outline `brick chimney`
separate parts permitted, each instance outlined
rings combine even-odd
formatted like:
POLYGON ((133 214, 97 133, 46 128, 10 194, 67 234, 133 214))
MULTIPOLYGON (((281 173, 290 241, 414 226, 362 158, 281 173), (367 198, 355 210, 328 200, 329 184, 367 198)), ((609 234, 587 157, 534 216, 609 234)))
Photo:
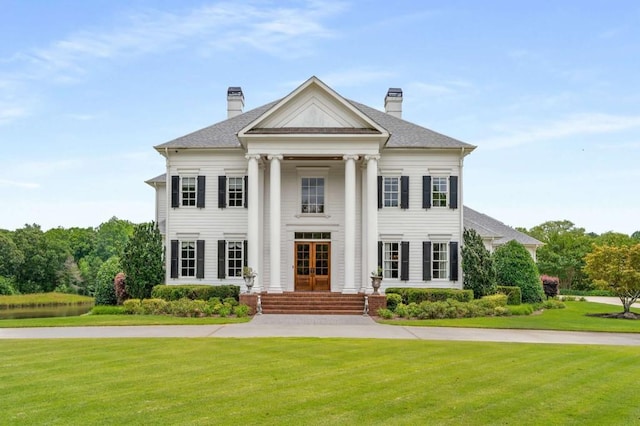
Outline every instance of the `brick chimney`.
POLYGON ((388 114, 398 118, 402 118, 402 109, 403 93, 401 88, 389 88, 387 94, 385 98, 385 112, 388 114))
POLYGON ((241 87, 229 87, 227 93, 227 118, 231 118, 239 115, 243 113, 244 103, 244 98, 243 93, 241 87))

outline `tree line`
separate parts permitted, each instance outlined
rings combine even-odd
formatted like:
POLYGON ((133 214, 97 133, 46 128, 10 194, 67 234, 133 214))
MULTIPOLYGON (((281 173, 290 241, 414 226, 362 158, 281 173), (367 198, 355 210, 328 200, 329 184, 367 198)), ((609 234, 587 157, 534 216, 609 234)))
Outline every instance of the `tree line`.
POLYGON ((163 283, 164 275, 162 239, 154 223, 134 224, 128 221, 113 217, 95 228, 91 227, 54 228, 44 232, 38 224, 28 224, 14 231, 0 229, 0 294, 51 292, 75 293, 92 296, 100 292, 100 285, 112 287, 115 274, 128 270, 131 277, 129 287, 137 294, 137 287, 142 286, 142 294, 146 293, 147 287, 163 283))

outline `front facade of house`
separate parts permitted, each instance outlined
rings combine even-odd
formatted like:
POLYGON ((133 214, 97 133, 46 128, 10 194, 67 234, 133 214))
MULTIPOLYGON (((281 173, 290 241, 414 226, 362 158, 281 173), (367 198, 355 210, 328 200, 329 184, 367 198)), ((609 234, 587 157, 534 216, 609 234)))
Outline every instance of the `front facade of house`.
POLYGON ((385 113, 344 98, 313 76, 284 98, 244 113, 244 98, 240 88, 228 88, 228 119, 155 148, 166 159, 167 173, 146 182, 156 188, 156 219, 166 240, 166 284, 242 284, 242 266, 251 266, 257 273, 254 290, 273 293, 292 291, 326 291, 344 293, 371 293, 370 273, 383 267, 383 287, 425 287, 462 288, 460 249, 463 226, 463 160, 475 147, 402 120, 402 91, 390 88, 385 101, 385 113))

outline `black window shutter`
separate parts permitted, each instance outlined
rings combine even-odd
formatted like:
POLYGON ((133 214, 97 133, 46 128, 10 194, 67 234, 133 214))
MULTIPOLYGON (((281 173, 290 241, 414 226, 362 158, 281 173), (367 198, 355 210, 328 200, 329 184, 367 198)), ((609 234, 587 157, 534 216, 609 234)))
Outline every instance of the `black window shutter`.
POLYGON ((450 199, 449 204, 451 209, 457 209, 458 207, 458 176, 450 176, 449 181, 450 179, 450 189, 449 193, 450 199))
POLYGON ((248 176, 244 176, 244 195, 243 193, 244 208, 247 208, 248 206, 248 176))
POLYGON ((243 249, 243 266, 248 266, 248 240, 244 240, 243 249))
POLYGON ((197 240, 196 253, 196 278, 204 278, 204 273, 205 251, 205 240, 197 240))
POLYGON ((226 208, 226 183, 227 181, 226 176, 218 176, 218 207, 221 208, 226 208))
MULTIPOLYGON (((383 243, 382 241, 378 241, 378 264, 378 268, 382 268, 383 266, 383 243)), ((374 271, 372 272, 377 272, 375 271, 374 271)))
POLYGON ((173 208, 177 208, 179 207, 180 199, 180 177, 178 176, 171 176, 171 207, 173 208))
POLYGON ((431 253, 432 243, 429 241, 424 241, 423 244, 423 281, 429 281, 432 279, 431 270, 431 253))
POLYGON ((431 176, 423 176, 423 203, 422 207, 425 209, 431 208, 432 204, 431 203, 431 176))
POLYGON ((450 262, 450 281, 458 281, 458 242, 449 242, 450 262))
POLYGON ((378 206, 379 209, 383 207, 383 178, 382 176, 378 176, 377 178, 378 206))
POLYGON ((197 199, 196 203, 198 208, 204 208, 205 206, 205 189, 206 177, 204 176, 198 176, 197 179, 197 199))
POLYGON ((170 257, 171 255, 170 274, 170 278, 178 278, 178 264, 179 244, 179 240, 171 240, 171 250, 170 257))
POLYGON ((401 280, 406 281, 410 280, 409 279, 409 241, 401 241, 401 272, 401 280))
POLYGON ((409 207, 409 176, 401 176, 401 201, 400 205, 402 209, 408 209, 409 207))
POLYGON ((218 279, 222 279, 226 278, 226 240, 218 240, 218 279))

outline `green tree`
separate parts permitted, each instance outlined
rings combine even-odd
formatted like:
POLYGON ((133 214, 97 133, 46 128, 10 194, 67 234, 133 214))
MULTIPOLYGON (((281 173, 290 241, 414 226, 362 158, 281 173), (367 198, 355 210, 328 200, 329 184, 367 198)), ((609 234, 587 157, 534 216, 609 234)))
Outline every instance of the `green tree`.
POLYGON ((87 255, 79 260, 78 265, 82 279, 85 292, 89 295, 93 295, 96 287, 96 278, 99 270, 103 262, 100 258, 94 255, 87 255))
POLYGON ((593 237, 586 233, 584 229, 576 227, 573 223, 567 220, 561 221, 549 221, 534 227, 527 231, 523 231, 546 244, 537 250, 537 265, 540 273, 559 277, 561 287, 565 288, 586 289, 591 289, 592 285, 588 277, 583 270, 584 266, 584 256, 591 251, 593 237))
POLYGON ((491 254, 486 248, 479 234, 474 229, 465 229, 463 233, 462 259, 463 279, 464 288, 473 290, 475 299, 483 296, 496 293, 497 287, 495 266, 491 254))
POLYGON ((640 242, 640 229, 639 231, 635 231, 635 232, 631 234, 631 238, 637 242, 640 242))
POLYGON ((623 305, 625 315, 630 315, 630 306, 640 298, 640 244, 630 246, 626 245, 618 246, 606 245, 594 247, 593 251, 586 256, 586 264, 585 269, 599 287, 613 291, 619 298, 623 305))
POLYGON ((56 288, 60 274, 64 267, 65 260, 70 253, 68 246, 56 233, 45 235, 39 225, 27 225, 14 231, 14 240, 18 248, 24 255, 24 261, 18 269, 15 278, 17 288, 21 293, 48 292, 52 291, 56 288))
POLYGON ((150 297, 152 288, 156 285, 164 283, 164 266, 162 237, 155 223, 151 222, 136 225, 132 236, 125 248, 122 261, 123 269, 126 275, 126 288, 127 292, 131 297, 140 299, 150 297))
POLYGON ((97 228, 95 240, 95 247, 94 254, 104 261, 113 256, 122 257, 124 249, 129 239, 133 233, 134 226, 131 222, 113 217, 108 221, 103 223, 97 228))
POLYGON ((498 285, 517 286, 521 288, 523 302, 528 303, 536 303, 544 300, 544 294, 536 265, 531 256, 523 245, 513 240, 495 250, 494 259, 496 268, 498 285))
POLYGON ((10 233, 0 233, 0 276, 9 278, 15 276, 19 267, 24 261, 24 256, 15 243, 10 233))
POLYGON ((630 236, 626 234, 610 231, 605 233, 604 233, 595 238, 594 244, 599 245, 620 246, 627 245, 631 245, 638 244, 636 240, 630 236))
POLYGON ((83 285, 83 280, 79 268, 72 255, 68 255, 63 268, 58 274, 58 278, 57 285, 54 291, 64 293, 70 293, 87 294, 83 285))
POLYGON ((96 278, 95 290, 94 292, 96 305, 117 305, 117 299, 115 290, 114 279, 117 274, 122 271, 122 268, 120 258, 116 256, 113 256, 100 265, 96 278))

